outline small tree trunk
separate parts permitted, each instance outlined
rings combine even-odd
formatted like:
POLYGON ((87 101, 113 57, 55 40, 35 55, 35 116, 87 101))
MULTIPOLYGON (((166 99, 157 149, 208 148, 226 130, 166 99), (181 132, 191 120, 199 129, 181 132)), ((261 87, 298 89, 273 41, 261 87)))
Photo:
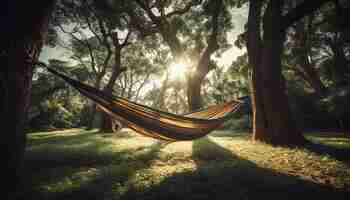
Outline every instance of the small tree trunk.
POLYGON ((159 110, 163 110, 163 111, 167 109, 165 103, 166 93, 168 89, 169 85, 169 76, 168 72, 166 72, 166 76, 162 83, 161 82, 161 86, 158 96, 157 94, 157 98, 153 103, 152 107, 155 107, 159 109, 159 110))
POLYGON ((89 106, 89 110, 87 123, 86 130, 92 130, 94 127, 94 122, 96 114, 96 107, 97 107, 96 103, 92 102, 91 102, 89 106))
POLYGON ((197 76, 199 75, 194 75, 194 76, 189 78, 188 81, 187 95, 189 108, 190 111, 194 111, 199 109, 202 107, 201 88, 203 78, 199 77, 197 76))
MULTIPOLYGON (((93 129, 94 127, 94 123, 96 114, 97 106, 95 102, 91 101, 89 113, 87 125, 86 129, 89 130, 93 129)), ((98 76, 96 79, 96 81, 94 87, 96 88, 100 88, 100 84, 101 84, 102 77, 98 76)))
MULTIPOLYGON (((112 74, 105 88, 104 87, 104 92, 109 95, 112 95, 113 91, 113 87, 116 81, 120 74, 126 70, 126 68, 122 68, 121 63, 121 52, 122 46, 115 44, 115 56, 114 54, 115 64, 112 73, 112 74)), ((115 127, 115 124, 110 116, 104 112, 102 112, 102 114, 100 132, 107 133, 112 133, 116 131, 115 127)))
POLYGON ((113 121, 109 115, 104 113, 100 113, 102 114, 101 125, 100 132, 107 133, 113 133, 115 130, 113 126, 114 125, 113 121))

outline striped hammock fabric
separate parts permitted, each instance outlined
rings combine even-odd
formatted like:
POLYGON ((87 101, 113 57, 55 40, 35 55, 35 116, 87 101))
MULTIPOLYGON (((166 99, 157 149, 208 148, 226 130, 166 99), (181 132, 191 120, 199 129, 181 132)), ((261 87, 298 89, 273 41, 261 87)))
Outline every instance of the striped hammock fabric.
POLYGON ((240 101, 233 101, 218 105, 211 106, 205 109, 183 115, 177 115, 161 111, 142 105, 132 102, 120 97, 109 95, 100 90, 75 80, 51 68, 46 67, 50 72, 60 77, 82 94, 98 104, 99 108, 108 114, 113 118, 121 122, 138 133, 142 135, 161 140, 170 141, 192 140, 206 136, 208 134, 215 129, 219 127, 237 111, 241 108, 244 103, 240 101))

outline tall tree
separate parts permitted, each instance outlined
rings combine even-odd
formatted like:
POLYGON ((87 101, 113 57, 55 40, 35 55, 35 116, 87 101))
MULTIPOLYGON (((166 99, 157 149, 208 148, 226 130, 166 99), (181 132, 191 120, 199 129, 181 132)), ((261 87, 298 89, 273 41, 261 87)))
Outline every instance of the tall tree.
MULTIPOLYGON (((71 59, 75 60, 78 66, 85 68, 89 73, 89 79, 93 84, 95 88, 101 88, 103 78, 106 74, 111 62, 113 53, 112 46, 109 39, 110 38, 108 26, 105 20, 98 14, 96 9, 94 6, 94 1, 67 1, 61 0, 56 11, 57 15, 54 26, 57 26, 60 31, 64 34, 67 34, 69 39, 68 44, 64 42, 59 43, 60 46, 65 48, 72 52, 71 59)), ((88 129, 92 128, 96 110, 96 106, 94 102, 91 102, 89 119, 87 125, 88 129)))
POLYGON ((284 84, 284 79, 282 75, 281 60, 281 56, 285 39, 285 35, 286 29, 306 15, 312 13, 328 1, 324 0, 312 1, 304 1, 288 11, 286 14, 282 15, 282 11, 285 1, 280 0, 267 2, 258 0, 251 0, 249 7, 247 42, 247 46, 249 58, 249 64, 253 67, 252 82, 253 124, 253 139, 279 145, 297 145, 303 143, 304 139, 301 133, 297 128, 291 116, 290 110, 284 84), (264 12, 261 9, 266 5, 264 12))
POLYGON ((137 7, 134 9, 129 9, 130 16, 134 22, 134 26, 146 34, 158 33, 169 47, 175 62, 183 62, 186 58, 185 54, 189 55, 193 66, 193 73, 189 74, 187 85, 187 99, 190 110, 196 110, 202 106, 201 91, 202 82, 211 69, 213 69, 211 61, 211 56, 220 49, 225 49, 227 46, 225 34, 227 30, 231 28, 230 20, 228 20, 230 15, 227 9, 233 2, 220 0, 218 1, 211 0, 203 1, 192 0, 186 1, 177 1, 173 3, 170 1, 153 1, 135 0, 137 7), (188 20, 181 18, 187 14, 188 20), (148 26, 140 26, 140 24, 145 24, 148 26), (186 23, 186 21, 192 21, 192 23, 186 23), (190 36, 190 40, 186 39, 190 36))
MULTIPOLYGON (((58 22, 57 25, 61 31, 69 35, 71 39, 71 45, 68 45, 70 50, 74 53, 72 58, 78 61, 79 65, 85 66, 91 74, 91 78, 94 83, 94 87, 103 89, 105 93, 112 95, 113 87, 118 77, 125 69, 121 64, 122 51, 130 42, 130 36, 132 32, 128 27, 128 20, 124 17, 120 7, 117 7, 112 10, 107 7, 104 1, 85 0, 83 1, 62 1, 60 14, 61 12, 65 16, 66 20, 62 20, 66 26, 74 26, 74 28, 68 31, 58 22), (109 77, 106 84, 104 81, 105 77, 109 77)), ((101 132, 111 132, 113 131, 111 118, 102 112, 101 132)), ((88 127, 92 127, 96 106, 92 102, 91 109, 91 113, 88 127)))
POLYGON ((0 120, 4 122, 2 128, 7 131, 2 135, 1 150, 5 160, 3 172, 3 177, 9 177, 8 182, 4 185, 5 199, 15 199, 16 186, 18 185, 25 146, 25 138, 24 127, 30 96, 33 71, 33 65, 31 61, 36 62, 46 38, 49 19, 56 0, 30 2, 16 1, 10 1, 1 2, 1 23, 4 28, 1 32, 1 43, 0 61, 1 65, 0 82, 0 120))

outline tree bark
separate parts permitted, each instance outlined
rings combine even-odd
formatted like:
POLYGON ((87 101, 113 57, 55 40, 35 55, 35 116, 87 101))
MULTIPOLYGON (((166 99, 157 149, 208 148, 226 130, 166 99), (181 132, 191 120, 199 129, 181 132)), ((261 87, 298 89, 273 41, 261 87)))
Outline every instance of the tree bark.
POLYGON ((195 75, 188 79, 187 93, 187 97, 189 109, 190 111, 194 111, 199 109, 202 107, 201 88, 202 82, 205 76, 200 76, 196 74, 195 75))
POLYGON ((114 125, 113 121, 109 115, 103 112, 101 113, 102 115, 100 131, 102 133, 113 133, 115 129, 114 129, 113 125, 114 125))
POLYGON ((303 143, 304 139, 301 133, 296 127, 290 113, 287 96, 285 92, 284 81, 281 70, 281 56, 283 45, 285 35, 281 28, 282 27, 281 14, 282 1, 270 1, 264 13, 263 26, 263 47, 259 47, 260 40, 255 37, 260 37, 259 18, 262 4, 257 1, 251 1, 248 23, 248 47, 249 61, 253 68, 252 86, 254 122, 253 131, 253 139, 277 145, 297 145, 303 143))
POLYGON ((251 94, 253 113, 253 139, 258 140, 259 138, 263 138, 267 131, 267 126, 265 120, 264 110, 261 91, 262 91, 261 78, 261 71, 260 67, 262 47, 262 43, 260 34, 261 12, 262 2, 258 0, 251 0, 250 3, 249 14, 248 18, 247 47, 248 55, 249 55, 248 59, 249 64, 252 68, 252 73, 251 94))
POLYGON ((2 134, 1 145, 1 151, 4 155, 3 159, 7 161, 4 163, 5 169, 2 170, 2 177, 9 177, 8 181, 3 187, 6 199, 15 199, 20 180, 26 141, 26 136, 24 132, 24 128, 26 121, 26 117, 29 106, 33 69, 33 65, 28 61, 37 61, 39 55, 41 51, 47 32, 49 17, 55 2, 54 0, 44 1, 35 2, 36 5, 29 5, 29 3, 18 1, 9 1, 4 12, 9 14, 5 17, 2 17, 5 34, 1 39, 1 50, 0 61, 1 65, 0 82, 0 120, 2 122, 2 129, 7 131, 2 134), (33 9, 26 9, 29 7, 33 9))
POLYGON ((161 88, 159 90, 159 95, 158 93, 157 98, 153 103, 152 107, 158 108, 159 110, 163 110, 163 111, 167 110, 167 108, 165 104, 166 94, 167 91, 169 87, 169 73, 170 72, 166 71, 166 75, 164 80, 162 81, 161 88))
MULTIPOLYGON (((117 79, 122 72, 126 70, 126 69, 121 67, 121 48, 115 48, 115 64, 113 69, 112 74, 107 84, 104 89, 104 92, 107 94, 112 95, 113 91, 113 87, 117 79)), ((115 132, 116 129, 114 128, 115 124, 110 116, 104 112, 101 112, 102 116, 101 123, 100 132, 107 133, 111 133, 115 132)))
MULTIPOLYGON (((86 129, 88 130, 92 130, 94 128, 94 124, 97 108, 97 106, 95 102, 91 101, 90 106, 88 107, 90 107, 88 119, 87 125, 86 129)), ((105 74, 98 74, 95 81, 94 87, 96 88, 100 88, 101 82, 102 80, 102 76, 105 74)))
POLYGON ((216 1, 215 5, 215 11, 212 15, 212 32, 208 39, 208 43, 206 48, 202 54, 197 65, 193 74, 189 76, 187 90, 187 94, 189 109, 190 111, 194 111, 202 107, 201 88, 203 80, 212 68, 210 68, 210 57, 215 51, 219 49, 218 40, 217 42, 219 23, 219 14, 218 10, 220 10, 223 4, 222 0, 216 1))

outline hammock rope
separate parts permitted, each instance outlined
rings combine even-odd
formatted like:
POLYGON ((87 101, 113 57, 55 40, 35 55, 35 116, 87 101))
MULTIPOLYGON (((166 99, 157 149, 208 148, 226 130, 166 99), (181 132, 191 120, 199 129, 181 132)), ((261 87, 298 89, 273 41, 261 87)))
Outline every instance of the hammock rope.
POLYGON ((219 127, 241 108, 245 104, 243 101, 235 100, 222 104, 216 105, 183 115, 177 115, 154 109, 150 107, 132 102, 123 98, 107 94, 105 92, 73 79, 49 67, 44 63, 39 62, 38 64, 44 67, 53 74, 61 78, 70 85, 76 89, 84 96, 98 104, 100 109, 115 119, 121 122, 133 130, 142 135, 160 140, 171 141, 192 140, 206 136, 208 134, 215 129, 219 127))

